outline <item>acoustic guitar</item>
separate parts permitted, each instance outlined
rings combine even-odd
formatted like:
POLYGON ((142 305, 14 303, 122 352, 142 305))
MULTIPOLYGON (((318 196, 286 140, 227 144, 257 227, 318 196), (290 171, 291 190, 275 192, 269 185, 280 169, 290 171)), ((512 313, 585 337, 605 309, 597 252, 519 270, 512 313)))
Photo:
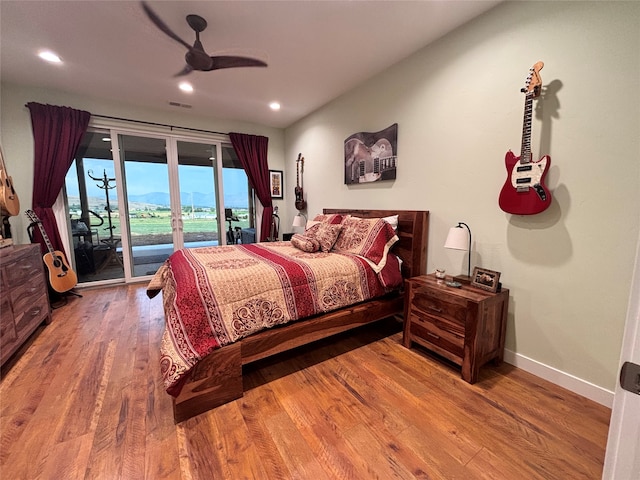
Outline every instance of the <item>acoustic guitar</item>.
POLYGON ((304 158, 300 152, 296 163, 297 177, 295 191, 295 206, 297 210, 304 210, 306 207, 306 201, 304 200, 302 182, 302 176, 304 169, 304 158))
POLYGON ((531 131, 533 104, 533 99, 539 97, 542 87, 542 81, 539 73, 544 65, 540 60, 531 68, 524 87, 520 90, 525 94, 525 101, 521 150, 521 155, 517 158, 511 150, 506 153, 505 162, 508 176, 499 196, 499 205, 502 210, 508 213, 520 215, 530 215, 540 213, 548 208, 551 203, 551 195, 544 182, 551 163, 550 156, 546 155, 536 162, 532 162, 531 143, 531 131))
POLYGON ((58 293, 62 293, 67 292, 77 285, 77 274, 71 269, 63 252, 55 250, 52 245, 40 220, 32 210, 28 210, 24 213, 30 218, 33 223, 37 224, 48 249, 48 253, 43 256, 43 260, 47 268, 49 281, 51 288, 58 293))
POLYGON ((18 215, 20 208, 19 200, 14 188, 12 178, 8 175, 2 150, 0 146, 0 211, 3 216, 13 216, 18 215))

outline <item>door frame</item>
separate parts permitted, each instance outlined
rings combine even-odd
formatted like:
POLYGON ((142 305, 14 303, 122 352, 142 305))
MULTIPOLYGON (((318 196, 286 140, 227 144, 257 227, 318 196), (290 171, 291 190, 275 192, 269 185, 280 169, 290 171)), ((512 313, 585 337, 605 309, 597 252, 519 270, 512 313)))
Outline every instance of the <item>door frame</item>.
MULTIPOLYGON (((628 480, 640 478, 640 424, 640 396, 622 389, 617 379, 614 397, 602 479, 607 480, 611 479, 628 480)), ((628 308, 621 351, 619 369, 625 361, 629 361, 640 364, 640 235, 636 247, 635 267, 632 278, 628 308)))

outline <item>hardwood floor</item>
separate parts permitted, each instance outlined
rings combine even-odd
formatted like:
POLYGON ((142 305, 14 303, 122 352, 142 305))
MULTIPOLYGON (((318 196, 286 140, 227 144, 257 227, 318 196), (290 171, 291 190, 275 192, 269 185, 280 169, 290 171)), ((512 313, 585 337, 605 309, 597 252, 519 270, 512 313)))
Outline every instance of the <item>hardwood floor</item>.
POLYGON ((84 298, 70 298, 67 305, 54 311, 52 325, 39 329, 20 354, 5 367, 0 387, 0 478, 5 479, 332 479, 600 479, 611 410, 508 365, 482 368, 478 384, 470 385, 461 380, 458 369, 429 356, 425 351, 403 348, 399 324, 393 319, 304 349, 247 367, 244 398, 174 426, 170 398, 162 388, 158 362, 163 315, 160 296, 149 301, 142 285, 83 290, 84 298))

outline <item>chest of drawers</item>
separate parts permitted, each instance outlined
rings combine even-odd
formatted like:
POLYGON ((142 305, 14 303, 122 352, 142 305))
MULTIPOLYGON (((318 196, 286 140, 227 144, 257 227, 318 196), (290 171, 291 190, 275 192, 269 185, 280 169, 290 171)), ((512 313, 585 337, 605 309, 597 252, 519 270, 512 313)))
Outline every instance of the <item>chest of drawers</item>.
POLYGON ((28 245, 16 245, 0 249, 0 364, 4 364, 27 339, 42 322, 50 323, 51 318, 46 279, 39 245, 35 244, 28 245))
POLYGON ((414 342, 461 366, 462 378, 469 383, 476 383, 480 366, 492 360, 497 364, 503 360, 509 293, 507 289, 495 293, 487 292, 465 284, 460 288, 453 288, 436 279, 434 275, 424 275, 405 280, 405 314, 403 338, 403 345, 409 348, 414 342))

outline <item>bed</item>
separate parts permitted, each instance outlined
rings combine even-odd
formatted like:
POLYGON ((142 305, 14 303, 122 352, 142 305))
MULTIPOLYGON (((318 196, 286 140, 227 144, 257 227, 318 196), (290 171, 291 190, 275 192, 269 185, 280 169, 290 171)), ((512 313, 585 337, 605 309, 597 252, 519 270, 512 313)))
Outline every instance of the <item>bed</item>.
MULTIPOLYGON (((343 289, 318 301, 320 307, 312 305, 312 301, 294 301, 292 293, 271 292, 279 301, 251 304, 252 314, 258 313, 268 328, 254 332, 246 308, 233 307, 233 317, 224 328, 217 325, 215 317, 222 316, 226 307, 217 304, 224 296, 233 297, 235 290, 252 290, 272 276, 271 283, 290 283, 292 290, 303 290, 310 300, 320 296, 317 292, 324 291, 320 281, 306 286, 299 278, 316 277, 312 269, 333 271, 329 266, 315 267, 317 253, 299 253, 292 262, 288 257, 295 250, 289 241, 233 247, 210 247, 176 252, 154 277, 146 290, 151 299, 162 290, 165 316, 165 331, 162 342, 161 367, 167 392, 172 395, 174 419, 177 423, 243 396, 243 365, 373 322, 403 313, 402 279, 425 273, 428 235, 428 211, 323 209, 325 217, 351 216, 363 219, 382 218, 397 215, 397 241, 390 248, 388 258, 376 265, 372 260, 352 258, 348 260, 355 270, 362 271, 367 279, 356 281, 358 288, 343 289), (219 269, 223 263, 227 268, 250 271, 250 280, 242 286, 236 282, 222 286, 227 277, 219 269), (400 287, 391 288, 383 283, 376 286, 384 270, 392 271, 396 255, 401 261, 400 274, 394 283, 400 287), (265 256, 273 274, 258 269, 257 256, 265 256), (277 273, 284 268, 279 263, 292 263, 299 274, 277 273), (349 297, 355 304, 346 305, 344 297, 349 297), (216 283, 218 291, 209 290, 212 283, 216 283), (194 327, 195 322, 201 322, 204 326, 194 327)), ((335 252, 323 255, 337 261, 337 257, 365 257, 335 252)), ((341 266, 338 275, 347 275, 350 268, 341 266)))

